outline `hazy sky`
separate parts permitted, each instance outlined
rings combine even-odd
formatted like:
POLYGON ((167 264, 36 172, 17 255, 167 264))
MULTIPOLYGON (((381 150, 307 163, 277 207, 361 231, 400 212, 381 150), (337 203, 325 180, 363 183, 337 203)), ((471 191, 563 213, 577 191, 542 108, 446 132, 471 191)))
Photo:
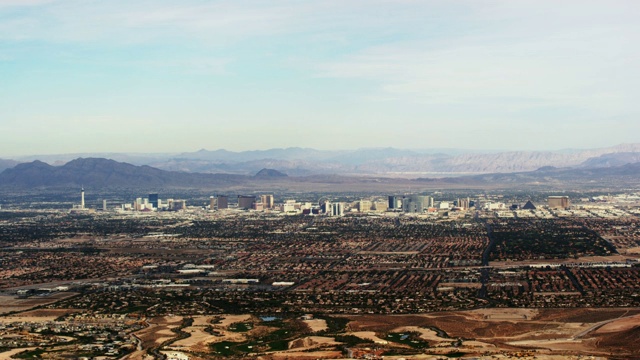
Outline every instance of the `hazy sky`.
POLYGON ((222 148, 240 150, 296 146, 324 149, 392 146, 400 148, 541 149, 588 148, 640 141, 640 1, 448 0, 279 1, 129 0, 0 0, 0 156, 80 152, 167 152, 222 148))

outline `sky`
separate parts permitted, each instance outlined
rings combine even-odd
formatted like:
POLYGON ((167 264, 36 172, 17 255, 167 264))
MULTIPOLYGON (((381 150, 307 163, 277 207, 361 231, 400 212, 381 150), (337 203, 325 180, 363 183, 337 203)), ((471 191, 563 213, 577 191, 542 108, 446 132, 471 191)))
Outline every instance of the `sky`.
POLYGON ((242 0, 220 1, 188 0, 0 0, 0 157, 40 154, 104 152, 178 152, 222 148, 235 151, 290 147, 309 147, 319 149, 349 149, 373 147, 532 150, 602 147, 640 141, 640 1, 455 0, 372 0, 274 1, 242 0))

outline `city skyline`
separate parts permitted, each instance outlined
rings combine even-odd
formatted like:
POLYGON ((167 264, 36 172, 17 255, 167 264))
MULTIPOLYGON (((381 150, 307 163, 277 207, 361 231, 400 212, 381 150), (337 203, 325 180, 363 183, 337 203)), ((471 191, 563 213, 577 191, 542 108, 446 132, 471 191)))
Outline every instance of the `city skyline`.
POLYGON ((640 40, 639 6, 633 1, 583 1, 553 2, 467 1, 269 2, 188 1, 92 2, 61 0, 0 1, 0 131, 5 135, 0 151, 2 157, 43 154, 118 152, 143 153, 170 153, 194 151, 203 148, 235 151, 295 147, 315 148, 321 150, 389 147, 409 149, 451 148, 468 149, 535 150, 584 149, 638 142, 640 127, 635 99, 640 88, 640 70, 634 65, 640 54, 635 44, 640 40))

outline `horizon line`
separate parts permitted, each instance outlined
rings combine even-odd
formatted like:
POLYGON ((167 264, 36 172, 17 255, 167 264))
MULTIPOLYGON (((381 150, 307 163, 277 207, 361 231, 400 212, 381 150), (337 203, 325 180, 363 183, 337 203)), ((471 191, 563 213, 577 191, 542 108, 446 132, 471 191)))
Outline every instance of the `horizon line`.
POLYGON ((295 149, 316 151, 329 153, 330 152, 341 152, 390 149, 391 150, 426 152, 438 151, 471 152, 475 153, 482 152, 488 153, 513 152, 553 152, 582 151, 620 147, 634 145, 640 145, 640 142, 635 143, 618 143, 611 145, 599 147, 569 148, 543 149, 493 149, 485 148, 481 149, 475 148, 441 147, 425 148, 405 148, 389 146, 352 148, 332 149, 321 149, 309 147, 294 146, 257 149, 247 150, 230 150, 223 148, 210 149, 202 148, 190 151, 168 152, 136 152, 96 151, 38 154, 6 155, 0 155, 0 159, 5 160, 18 160, 21 158, 33 158, 40 157, 71 156, 104 155, 148 156, 172 156, 186 154, 192 154, 204 151, 211 152, 216 152, 221 151, 239 154, 253 152, 264 152, 278 150, 291 150, 295 149))

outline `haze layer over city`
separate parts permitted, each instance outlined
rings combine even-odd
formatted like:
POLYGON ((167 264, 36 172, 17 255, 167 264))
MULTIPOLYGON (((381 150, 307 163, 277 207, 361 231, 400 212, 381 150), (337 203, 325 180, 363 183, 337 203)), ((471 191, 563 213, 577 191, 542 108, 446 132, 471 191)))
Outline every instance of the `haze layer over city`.
POLYGON ((227 358, 276 359, 627 359, 640 357, 640 126, 638 117, 640 6, 634 1, 200 1, 155 1, 0 0, 0 259, 0 359, 48 359, 197 360, 227 358))

